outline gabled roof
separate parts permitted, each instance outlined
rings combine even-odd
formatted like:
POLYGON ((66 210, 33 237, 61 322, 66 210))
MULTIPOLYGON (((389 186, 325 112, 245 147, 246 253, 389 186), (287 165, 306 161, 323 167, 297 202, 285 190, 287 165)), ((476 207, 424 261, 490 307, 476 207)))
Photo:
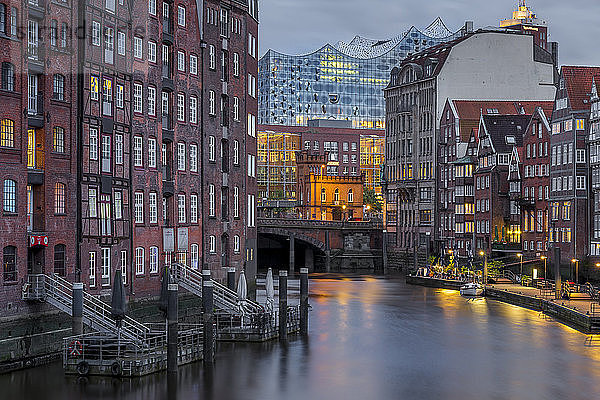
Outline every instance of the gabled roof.
POLYGON ((574 111, 585 111, 590 109, 589 94, 590 94, 593 77, 600 75, 600 67, 578 66, 563 66, 561 71, 565 84, 570 102, 571 108, 574 111))
POLYGON ((484 115, 482 118, 485 130, 489 136, 493 147, 496 153, 510 153, 515 146, 520 147, 523 142, 523 135, 528 125, 531 115, 484 115), (514 138, 514 143, 510 142, 510 137, 514 138))
POLYGON ((552 111, 554 103, 553 101, 516 101, 488 100, 483 101, 479 100, 449 100, 456 111, 457 117, 462 120, 469 119, 478 120, 481 115, 512 115, 527 114, 531 115, 536 108, 540 107, 550 115, 552 111))

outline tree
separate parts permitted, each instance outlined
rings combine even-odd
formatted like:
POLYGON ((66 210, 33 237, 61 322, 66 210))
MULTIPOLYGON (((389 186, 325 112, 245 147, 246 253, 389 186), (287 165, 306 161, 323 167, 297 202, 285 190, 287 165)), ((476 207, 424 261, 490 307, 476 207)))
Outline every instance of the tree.
POLYGON ((371 210, 382 212, 382 202, 377 196, 374 190, 364 185, 363 190, 363 206, 370 206, 371 210))

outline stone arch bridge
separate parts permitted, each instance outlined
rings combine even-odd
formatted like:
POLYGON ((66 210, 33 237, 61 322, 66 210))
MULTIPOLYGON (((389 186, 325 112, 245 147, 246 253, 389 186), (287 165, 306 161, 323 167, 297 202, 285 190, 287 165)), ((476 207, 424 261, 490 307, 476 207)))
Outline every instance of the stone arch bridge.
POLYGON ((276 218, 258 218, 257 225, 259 239, 258 254, 259 267, 275 266, 281 268, 285 264, 291 272, 301 267, 307 267, 311 271, 321 271, 372 272, 383 269, 383 227, 381 221, 330 221, 276 218))

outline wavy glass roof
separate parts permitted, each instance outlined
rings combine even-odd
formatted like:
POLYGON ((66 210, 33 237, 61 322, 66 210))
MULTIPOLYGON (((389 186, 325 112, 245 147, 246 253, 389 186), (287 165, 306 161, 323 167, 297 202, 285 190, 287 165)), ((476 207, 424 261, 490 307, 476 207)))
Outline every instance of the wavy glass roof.
POLYGON ((444 42, 450 41, 462 35, 462 30, 452 33, 438 17, 432 24, 422 31, 413 26, 402 34, 392 39, 380 41, 357 36, 349 43, 339 42, 334 46, 327 44, 313 53, 302 55, 289 55, 270 50, 259 60, 259 124, 306 125, 308 119, 340 119, 352 121, 353 128, 385 128, 385 107, 383 90, 388 84, 391 70, 409 55, 444 42))

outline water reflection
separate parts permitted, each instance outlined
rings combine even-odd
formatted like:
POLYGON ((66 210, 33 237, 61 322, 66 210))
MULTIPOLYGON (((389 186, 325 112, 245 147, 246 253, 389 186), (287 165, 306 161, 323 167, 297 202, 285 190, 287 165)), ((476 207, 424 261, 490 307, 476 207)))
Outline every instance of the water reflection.
POLYGON ((114 399, 291 399, 313 400, 322 399, 540 399, 594 399, 600 397, 600 339, 585 335, 546 318, 543 314, 484 299, 466 300, 453 291, 407 286, 401 280, 364 277, 338 279, 329 277, 311 280, 310 336, 306 339, 291 337, 288 343, 271 342, 262 344, 219 343, 215 366, 206 369, 199 363, 180 368, 178 376, 173 380, 164 373, 133 380, 119 380, 108 378, 65 378, 59 363, 43 367, 0 376, 1 399, 114 399))

